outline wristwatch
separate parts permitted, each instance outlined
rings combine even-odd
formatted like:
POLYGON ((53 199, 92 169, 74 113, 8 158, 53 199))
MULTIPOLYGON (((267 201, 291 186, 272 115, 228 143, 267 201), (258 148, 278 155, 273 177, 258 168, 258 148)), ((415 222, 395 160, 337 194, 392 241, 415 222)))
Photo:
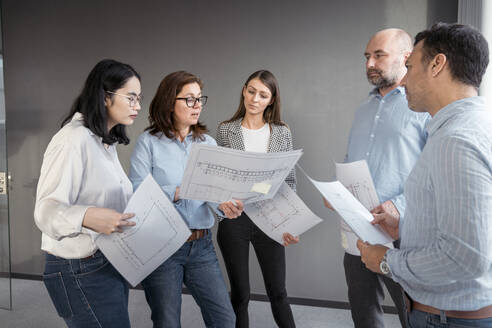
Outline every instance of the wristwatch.
POLYGON ((387 252, 386 252, 383 257, 381 263, 380 261, 380 266, 379 266, 381 271, 385 276, 390 277, 391 277, 391 272, 389 264, 387 262, 387 252))

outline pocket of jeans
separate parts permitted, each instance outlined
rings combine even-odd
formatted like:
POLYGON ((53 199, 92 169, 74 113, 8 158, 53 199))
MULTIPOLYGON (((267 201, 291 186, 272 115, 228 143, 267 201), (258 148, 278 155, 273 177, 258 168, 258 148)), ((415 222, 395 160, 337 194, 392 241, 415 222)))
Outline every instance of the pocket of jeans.
POLYGON ((68 318, 73 315, 71 307, 69 301, 67 291, 64 284, 61 271, 55 273, 47 274, 43 275, 43 281, 48 291, 48 293, 54 305, 59 316, 63 318, 68 318))
POLYGON ((76 275, 77 276, 83 276, 91 274, 96 272, 102 269, 107 266, 110 262, 101 254, 103 253, 100 253, 95 256, 87 259, 83 259, 79 260, 80 262, 80 270, 77 270, 76 275))

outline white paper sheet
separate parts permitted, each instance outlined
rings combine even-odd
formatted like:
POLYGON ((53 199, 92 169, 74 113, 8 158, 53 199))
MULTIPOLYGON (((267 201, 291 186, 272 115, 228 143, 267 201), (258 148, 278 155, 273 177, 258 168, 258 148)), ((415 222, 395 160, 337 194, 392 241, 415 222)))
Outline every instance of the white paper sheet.
MULTIPOLYGON (((380 204, 380 201, 377 194, 372 177, 369 170, 366 160, 357 161, 348 163, 336 163, 336 174, 337 180, 343 184, 366 209, 371 210, 380 204)), ((347 240, 347 247, 353 252, 359 252, 354 245, 355 245, 356 240, 351 240, 357 238, 353 234, 349 226, 342 220, 342 233, 347 240)), ((393 243, 391 242, 384 245, 390 248, 394 248, 393 243)))
POLYGON ((109 235, 100 234, 96 239, 96 244, 111 263, 134 288, 139 283, 182 246, 191 234, 186 224, 171 202, 150 174, 143 181, 130 199, 124 213, 135 213, 135 217, 130 220, 137 222, 135 226, 125 228, 122 233, 113 233, 109 235))
POLYGON ((272 199, 266 200, 245 205, 244 210, 251 220, 268 236, 279 243, 283 245, 283 233, 288 232, 294 236, 298 236, 323 221, 314 214, 311 211, 290 187, 284 182, 272 199))
POLYGON ((361 240, 373 244, 386 244, 392 242, 393 240, 387 233, 378 226, 373 225, 370 223, 373 219, 372 215, 339 181, 331 182, 321 182, 310 178, 304 170, 298 166, 300 170, 311 182, 318 190, 330 203, 335 210, 347 224, 361 240))
POLYGON ((335 163, 336 167, 336 179, 341 182, 368 210, 371 210, 380 204, 380 203, 367 163, 365 160, 348 163, 335 163))
POLYGON ((241 200, 245 204, 272 198, 275 194, 302 154, 302 149, 288 152, 266 153, 256 153, 202 144, 193 144, 180 188, 180 199, 192 199, 220 203, 235 199, 241 200))

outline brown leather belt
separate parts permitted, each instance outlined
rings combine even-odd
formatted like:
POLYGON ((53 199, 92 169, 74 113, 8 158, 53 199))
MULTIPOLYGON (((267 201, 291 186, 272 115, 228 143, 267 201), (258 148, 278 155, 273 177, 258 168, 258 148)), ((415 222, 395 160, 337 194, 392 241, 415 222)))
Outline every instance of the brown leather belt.
POLYGON ((191 234, 189 238, 188 237, 187 242, 189 242, 200 239, 208 234, 208 229, 189 229, 191 230, 191 234))
MULTIPOLYGON (((464 311, 448 310, 444 311, 446 317, 464 319, 484 319, 492 317, 492 305, 490 305, 474 311, 464 311)), ((411 312, 413 309, 432 314, 439 315, 441 314, 441 310, 418 302, 413 300, 404 292, 405 300, 406 305, 407 303, 407 311, 411 312)))
POLYGON ((88 256, 80 259, 81 260, 88 260, 97 256, 95 255, 99 252, 101 251, 99 250, 96 251, 96 252, 91 255, 88 256))

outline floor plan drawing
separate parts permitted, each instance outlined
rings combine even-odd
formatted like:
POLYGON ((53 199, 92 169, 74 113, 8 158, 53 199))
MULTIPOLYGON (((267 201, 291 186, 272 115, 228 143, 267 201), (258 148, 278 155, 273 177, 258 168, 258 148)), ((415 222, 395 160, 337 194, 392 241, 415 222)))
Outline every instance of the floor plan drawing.
POLYGON ((347 163, 336 163, 336 174, 337 180, 341 182, 369 211, 379 205, 379 199, 366 161, 364 160, 347 163))
POLYGON ((181 247, 187 239, 191 233, 181 216, 150 174, 144 180, 128 202, 125 213, 135 213, 133 220, 137 225, 125 228, 123 232, 106 235, 100 234, 96 239, 97 245, 112 264, 131 285, 135 286, 181 247))
POLYGON ((139 264, 143 266, 150 261, 161 252, 174 240, 178 234, 178 230, 173 221, 169 219, 172 215, 168 214, 159 204, 157 200, 143 215, 138 217, 137 225, 126 230, 122 233, 119 236, 124 243, 132 253, 139 264), (156 231, 155 228, 160 223, 155 221, 162 220, 163 219, 167 221, 168 229, 161 231, 156 231), (141 243, 140 236, 145 236, 146 243, 142 246, 141 243), (146 245, 152 245, 152 247, 142 247, 146 245))
POLYGON ((194 144, 189 157, 180 189, 180 198, 185 199, 192 199, 220 203, 234 199, 240 200, 244 203, 251 203, 272 198, 275 194, 302 154, 302 149, 288 152, 268 153, 256 153, 209 145, 199 144, 194 144))
POLYGON ((362 240, 374 244, 386 244, 390 243, 394 240, 377 225, 372 225, 373 216, 365 206, 360 202, 355 197, 340 181, 326 182, 317 181, 308 176, 306 172, 301 169, 301 171, 331 205, 334 209, 353 232, 362 240))
POLYGON ((311 212, 311 211, 290 187, 284 182, 279 189, 275 196, 271 199, 245 205, 244 211, 257 226, 267 235, 281 244, 283 243, 282 237, 283 233, 287 232, 295 236, 300 235, 322 221, 321 219, 311 212))

